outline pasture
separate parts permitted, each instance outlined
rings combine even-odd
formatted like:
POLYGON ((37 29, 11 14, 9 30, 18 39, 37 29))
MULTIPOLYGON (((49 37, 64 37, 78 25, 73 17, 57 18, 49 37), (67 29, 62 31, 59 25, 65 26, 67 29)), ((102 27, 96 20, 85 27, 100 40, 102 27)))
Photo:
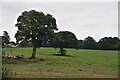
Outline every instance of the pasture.
POLYGON ((118 72, 118 51, 100 50, 86 50, 78 49, 80 50, 72 49, 66 49, 67 51, 67 55, 70 55, 68 56, 56 56, 52 54, 58 54, 59 49, 49 48, 38 48, 36 54, 36 58, 38 59, 27 59, 31 56, 32 50, 32 48, 6 48, 5 51, 6 54, 10 54, 15 55, 24 54, 25 59, 17 60, 3 59, 3 64, 6 66, 11 70, 16 73, 16 77, 19 78, 23 77, 24 78, 117 78, 118 72))

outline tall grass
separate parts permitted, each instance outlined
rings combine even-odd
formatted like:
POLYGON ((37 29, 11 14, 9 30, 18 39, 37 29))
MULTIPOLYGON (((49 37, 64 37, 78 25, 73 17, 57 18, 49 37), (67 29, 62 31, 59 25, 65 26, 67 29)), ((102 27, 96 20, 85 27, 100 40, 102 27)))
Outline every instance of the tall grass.
POLYGON ((9 79, 9 80, 17 75, 16 74, 16 73, 13 72, 5 66, 3 66, 2 69, 2 78, 5 79, 9 79))

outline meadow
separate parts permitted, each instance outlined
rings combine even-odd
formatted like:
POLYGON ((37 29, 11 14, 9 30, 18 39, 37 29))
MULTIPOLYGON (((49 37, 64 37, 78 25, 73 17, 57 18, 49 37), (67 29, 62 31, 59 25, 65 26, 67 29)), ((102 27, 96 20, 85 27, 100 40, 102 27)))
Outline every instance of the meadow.
POLYGON ((3 65, 8 66, 6 67, 13 71, 12 72, 16 73, 16 76, 14 77, 21 78, 117 78, 118 76, 118 51, 100 50, 89 50, 77 49, 79 50, 73 49, 66 49, 67 51, 67 55, 70 55, 68 56, 56 56, 52 54, 58 54, 59 49, 49 48, 38 48, 36 54, 36 59, 27 59, 31 56, 32 50, 32 48, 6 48, 5 51, 6 54, 10 54, 15 55, 24 54, 25 59, 18 60, 4 59, 3 60, 3 65))

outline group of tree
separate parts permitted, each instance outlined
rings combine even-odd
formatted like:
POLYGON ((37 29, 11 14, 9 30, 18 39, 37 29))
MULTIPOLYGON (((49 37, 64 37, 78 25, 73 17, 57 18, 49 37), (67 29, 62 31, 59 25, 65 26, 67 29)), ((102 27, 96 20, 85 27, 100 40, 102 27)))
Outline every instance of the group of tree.
POLYGON ((23 46, 31 44, 29 45, 31 46, 32 44, 33 49, 32 56, 31 55, 30 59, 34 59, 36 54, 36 48, 45 47, 43 46, 47 47, 45 46, 51 46, 56 48, 60 48, 60 51, 61 55, 64 55, 64 50, 63 48, 69 47, 73 47, 73 48, 77 46, 78 41, 76 37, 72 32, 66 31, 61 31, 57 33, 54 33, 55 30, 59 30, 57 28, 56 19, 50 14, 45 14, 42 12, 37 11, 33 10, 29 10, 31 11, 26 11, 22 12, 22 14, 18 17, 17 22, 15 26, 18 27, 18 30, 16 34, 15 33, 15 37, 17 41, 17 43, 21 43, 23 46))
POLYGON ((92 49, 105 50, 120 50, 120 39, 116 37, 106 37, 102 38, 97 42, 98 41, 94 41, 96 40, 91 37, 89 36, 83 40, 79 40, 79 45, 78 43, 79 49, 92 49))
MULTIPOLYGON (((109 37, 109 38, 106 37, 102 39, 98 42, 96 42, 92 37, 88 37, 84 39, 86 40, 78 40, 75 35, 71 32, 67 31, 54 32, 55 30, 59 30, 57 28, 56 19, 50 14, 45 14, 42 12, 37 11, 33 10, 29 10, 31 11, 26 11, 22 12, 22 14, 18 17, 17 22, 15 25, 18 29, 17 33, 15 35, 16 40, 16 44, 17 44, 22 47, 33 47, 32 57, 31 55, 30 59, 35 59, 36 52, 36 48, 45 47, 51 47, 60 48, 60 51, 61 55, 65 55, 64 52, 64 48, 68 48, 83 49, 109 49, 108 47, 113 46, 110 49, 114 49, 118 48, 117 43, 118 45, 117 41, 120 42, 120 40, 117 38, 113 38, 109 37), (115 43, 114 41, 115 39, 115 43)), ((6 44, 8 43, 3 43, 6 44)))

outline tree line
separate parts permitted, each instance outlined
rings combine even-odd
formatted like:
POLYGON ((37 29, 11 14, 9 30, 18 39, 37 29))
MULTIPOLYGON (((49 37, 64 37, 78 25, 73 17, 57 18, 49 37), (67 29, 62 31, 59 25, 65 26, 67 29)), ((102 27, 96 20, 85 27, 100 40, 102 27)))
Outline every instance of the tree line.
MULTIPOLYGON (((60 46, 65 46, 63 47, 68 48, 83 49, 91 49, 106 50, 120 50, 120 39, 116 37, 106 37, 102 38, 97 42, 94 38, 89 36, 87 37, 83 40, 78 40, 73 33, 66 31, 62 31, 58 33, 54 33, 57 34, 63 34, 58 36, 64 39, 60 39, 62 40, 66 40, 65 39, 67 40, 63 42, 63 45, 61 40, 61 42, 59 41, 57 40, 59 40, 58 37, 51 42, 49 40, 42 43, 41 47, 53 47, 58 48, 60 46), (74 36, 76 40, 74 40, 68 37, 71 35, 68 34, 66 38, 64 37, 65 33, 70 33, 74 35, 72 36, 74 36)), ((19 47, 33 47, 32 43, 29 41, 22 41, 19 43, 15 43, 14 41, 10 41, 10 36, 9 36, 7 31, 5 31, 3 32, 2 41, 2 45, 3 47, 8 46, 9 48, 8 44, 17 45, 19 47)))
POLYGON ((107 37, 101 38, 97 43, 93 38, 89 36, 83 40, 79 40, 79 49, 96 49, 100 50, 98 49, 103 50, 120 50, 120 39, 116 37, 107 37))
MULTIPOLYGON (((101 39, 97 42, 93 38, 89 36, 83 40, 78 40, 75 35, 75 34, 69 31, 64 31, 56 32, 56 33, 53 31, 58 30, 56 22, 56 19, 50 14, 45 14, 42 12, 37 11, 33 10, 29 10, 31 11, 26 11, 22 12, 22 13, 17 19, 17 23, 15 25, 18 29, 18 30, 15 35, 16 41, 16 43, 12 42, 11 43, 11 44, 15 44, 20 47, 33 47, 32 57, 31 55, 30 59, 34 59, 36 54, 36 48, 45 47, 49 47, 60 48, 60 51, 61 55, 65 55, 64 48, 84 49, 94 49, 111 50, 120 50, 119 46, 120 44, 120 39, 116 37, 105 37, 101 39)), ((2 38, 3 36, 2 42, 4 43, 2 44, 4 48, 8 43, 9 45, 10 40, 9 36, 7 32, 8 31, 4 31, 2 38)))
MULTIPOLYGON (((67 45, 64 47, 67 48, 82 49, 88 49, 103 50, 120 50, 120 42, 119 38, 115 37, 107 37, 101 38, 97 43, 93 38, 89 36, 83 40, 78 40, 77 45, 69 44, 69 46, 67 45)), ((23 42, 25 41, 22 42, 18 44, 20 48, 21 47, 32 47, 32 46, 31 42, 23 42)), ((53 47, 53 44, 52 46, 50 42, 45 42, 47 43, 44 43, 40 46, 43 47, 53 47)), ((68 42, 70 42, 69 40, 68 42)), ((56 46, 55 48, 57 48, 56 46)))

